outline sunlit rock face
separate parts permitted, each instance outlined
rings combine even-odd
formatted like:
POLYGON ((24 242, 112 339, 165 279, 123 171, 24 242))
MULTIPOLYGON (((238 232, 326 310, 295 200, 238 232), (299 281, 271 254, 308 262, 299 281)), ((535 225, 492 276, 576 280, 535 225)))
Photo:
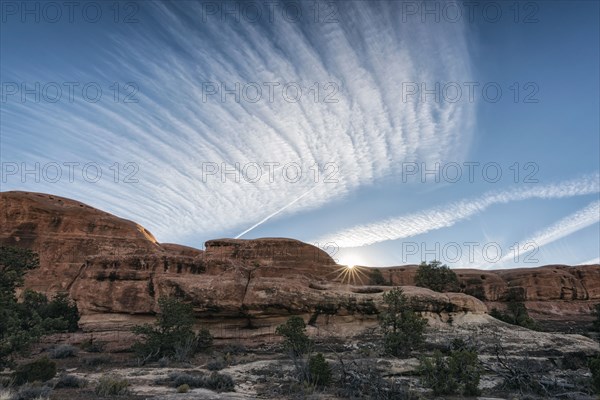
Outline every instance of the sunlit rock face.
MULTIPOLYGON (((368 269, 358 268, 350 271, 336 264, 327 253, 315 247, 293 239, 271 238, 251 240, 219 239, 206 242, 204 251, 175 244, 161 244, 143 227, 73 200, 40 193, 8 192, 0 194, 0 243, 30 248, 40 254, 40 268, 28 273, 25 287, 51 294, 65 290, 75 300, 82 315, 81 326, 88 331, 123 331, 136 324, 153 320, 159 296, 176 296, 193 305, 200 324, 207 324, 218 339, 264 340, 273 336, 275 327, 293 314, 303 315, 316 333, 330 335, 358 335, 377 324, 377 314, 383 307, 382 294, 391 286, 370 286, 368 269)), ((427 289, 413 287, 416 266, 383 269, 383 277, 395 285, 402 285, 415 307, 430 318, 446 322, 460 315, 484 316, 488 305, 504 300, 509 287, 522 287, 535 309, 556 309, 555 314, 576 315, 589 309, 589 303, 600 297, 600 266, 578 267, 556 266, 527 270, 491 271, 457 270, 465 293, 437 293, 427 289), (569 306, 558 307, 556 302, 563 302, 569 306)))

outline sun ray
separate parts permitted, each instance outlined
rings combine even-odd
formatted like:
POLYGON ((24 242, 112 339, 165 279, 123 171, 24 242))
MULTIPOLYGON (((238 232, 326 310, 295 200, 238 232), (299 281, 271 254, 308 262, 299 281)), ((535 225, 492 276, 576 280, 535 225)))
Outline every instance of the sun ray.
POLYGON ((331 274, 336 274, 334 280, 339 281, 343 283, 356 285, 357 283, 363 286, 368 277, 365 272, 367 268, 362 266, 354 265, 340 265, 340 267, 331 274))

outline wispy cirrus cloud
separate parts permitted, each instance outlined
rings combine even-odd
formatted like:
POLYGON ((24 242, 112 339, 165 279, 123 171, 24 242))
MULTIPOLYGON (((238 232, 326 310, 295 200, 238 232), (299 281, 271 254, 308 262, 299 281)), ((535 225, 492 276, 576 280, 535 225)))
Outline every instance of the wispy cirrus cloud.
MULTIPOLYGON (((9 102, 2 107, 3 133, 2 160, 23 162, 94 161, 107 168, 115 162, 135 162, 139 167, 136 184, 115 184, 109 179, 93 184, 86 182, 9 182, 2 188, 45 191, 82 200, 147 226, 161 240, 172 240, 197 232, 209 237, 218 232, 242 229, 285 209, 286 214, 317 207, 400 169, 400 164, 406 160, 436 161, 460 157, 467 147, 474 122, 474 103, 403 102, 402 82, 472 81, 466 29, 462 24, 402 24, 400 2, 375 2, 355 1, 339 7, 338 23, 318 24, 291 23, 281 18, 265 23, 226 22, 218 18, 201 18, 201 2, 144 2, 142 7, 152 19, 131 27, 115 27, 109 40, 98 40, 88 55, 94 67, 84 72, 64 70, 52 74, 30 68, 2 71, 7 80, 30 81, 129 82, 137 82, 139 103, 127 104, 106 101, 108 94, 97 104, 83 101, 67 104, 9 102), (300 163, 304 176, 293 184, 280 176, 272 182, 265 178, 257 182, 221 180, 220 175, 203 180, 202 165, 210 161, 231 168, 253 162, 300 163), (266 102, 267 88, 263 86, 263 101, 237 101, 230 94, 223 103, 219 94, 206 97, 205 82, 223 83, 231 90, 237 83, 298 83, 306 90, 302 101, 288 102, 279 94, 266 102), (304 196, 316 183, 310 166, 333 163, 337 169, 336 184, 319 184, 304 196), (338 89, 331 97, 336 102, 325 102, 323 97, 333 92, 323 87, 333 81, 338 89), (307 91, 316 82, 321 87, 320 101, 307 91)), ((436 218, 440 227, 453 217, 441 210, 436 218)), ((466 204, 455 206, 463 210, 472 207, 466 204)), ((370 242, 377 241, 378 234, 372 234, 370 242)))
MULTIPOLYGON (((520 244, 517 254, 522 255, 565 237, 594 224, 600 222, 600 201, 594 201, 587 206, 565 217, 548 227, 535 233, 530 237, 520 242, 520 244)), ((507 254, 498 261, 501 263, 510 260, 515 254, 507 254)))
MULTIPOLYGON (((598 193, 600 189, 600 174, 596 173, 579 178, 556 183, 509 190, 489 192, 477 198, 467 199, 417 212, 372 223, 359 225, 332 233, 314 241, 320 243, 334 242, 340 247, 359 247, 390 240, 395 240, 414 236, 438 229, 449 227, 459 222, 482 212, 493 205, 534 198, 545 199, 561 198, 598 193)), ((584 220, 589 222, 590 212, 585 212, 584 220)), ((553 236, 549 234, 544 239, 548 240, 553 236)))

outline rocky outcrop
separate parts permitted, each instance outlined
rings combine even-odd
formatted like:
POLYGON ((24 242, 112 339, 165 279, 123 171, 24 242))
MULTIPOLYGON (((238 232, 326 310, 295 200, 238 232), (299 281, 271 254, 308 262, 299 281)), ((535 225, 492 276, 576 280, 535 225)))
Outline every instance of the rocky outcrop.
MULTIPOLYGON (((0 202, 3 212, 0 218, 0 243, 30 248, 40 254, 41 267, 28 273, 25 287, 51 294, 66 290, 76 302, 82 316, 81 324, 84 329, 97 332, 127 330, 129 326, 154 319, 159 296, 174 295, 193 305, 199 320, 212 326, 217 337, 259 336, 273 334, 275 326, 293 314, 303 315, 315 326, 325 327, 335 325, 335 331, 350 334, 360 327, 375 325, 377 313, 382 307, 382 293, 390 287, 372 287, 354 286, 340 277, 340 271, 345 268, 336 264, 327 253, 313 246, 292 239, 270 238, 251 240, 219 239, 206 242, 204 251, 175 244, 161 244, 143 227, 73 200, 40 193, 9 192, 0 194, 0 202)), ((421 311, 432 314, 467 313, 486 313, 485 305, 473 297, 463 294, 439 294, 426 289, 407 287, 406 292, 421 311)))
MULTIPOLYGON (((493 302, 502 302, 507 300, 510 292, 516 290, 521 295, 525 301, 549 301, 564 300, 568 301, 587 300, 600 300, 600 264, 582 266, 550 265, 541 267, 497 270, 453 269, 459 279, 461 290, 484 301, 493 302)), ((406 266, 385 268, 381 269, 382 276, 394 285, 414 285, 417 268, 416 264, 406 266)))
MULTIPOLYGON (((505 302, 509 300, 511 295, 516 295, 524 301, 530 313, 534 318, 542 320, 559 321, 563 320, 574 321, 588 321, 592 318, 592 310, 596 303, 600 303, 600 264, 582 266, 550 265, 541 267, 498 270, 454 269, 459 279, 461 291, 482 300, 490 309, 494 307, 502 309, 505 302)), ((414 285, 417 266, 407 266, 386 268, 382 270, 382 275, 394 284, 407 285, 414 285)))
POLYGON ((40 268, 27 276, 26 281, 27 287, 46 292, 68 291, 81 272, 87 257, 100 254, 118 257, 134 254, 143 254, 160 251, 160 246, 150 232, 134 222, 122 219, 79 202, 56 196, 38 193, 16 192, 5 192, 0 195, 0 239, 3 244, 25 247, 36 251, 40 256, 40 268))
MULTIPOLYGON (((130 325, 152 320, 157 309, 157 299, 164 295, 175 295, 192 304, 200 321, 213 326, 215 335, 222 338, 272 335, 276 326, 292 314, 301 314, 317 329, 351 335, 377 323, 377 314, 382 308, 382 295, 390 286, 364 286, 348 279, 347 274, 339 274, 346 268, 336 264, 327 253, 315 247, 293 239, 267 238, 253 240, 221 239, 206 241, 205 250, 174 244, 159 244, 151 233, 139 225, 73 200, 45 194, 22 192, 0 192, 0 243, 30 248, 40 254, 40 269, 29 272, 26 278, 26 287, 50 294, 65 290, 75 300, 82 315, 81 325, 88 331, 126 330, 130 325)), ((578 267, 554 266, 532 269, 497 271, 457 270, 464 293, 438 293, 413 286, 416 265, 383 269, 381 274, 388 282, 402 286, 417 308, 431 317, 445 320, 462 314, 481 315, 488 311, 485 303, 492 305, 504 300, 510 288, 522 288, 528 301, 540 309, 566 309, 559 307, 545 307, 550 302, 585 302, 586 306, 571 307, 572 313, 582 312, 590 302, 600 298, 600 266, 578 267)))

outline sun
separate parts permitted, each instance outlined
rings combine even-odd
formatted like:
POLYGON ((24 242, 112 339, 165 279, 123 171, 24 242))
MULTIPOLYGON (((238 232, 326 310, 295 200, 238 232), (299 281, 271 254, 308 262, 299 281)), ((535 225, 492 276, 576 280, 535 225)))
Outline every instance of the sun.
POLYGON ((358 254, 340 254, 337 258, 337 263, 350 269, 354 268, 358 266, 367 265, 362 257, 358 254))
POLYGON ((337 255, 337 262, 339 267, 333 274, 335 275, 335 279, 347 284, 360 285, 367 284, 369 280, 367 272, 368 268, 362 266, 367 265, 366 261, 362 255, 355 251, 351 250, 349 251, 345 251, 337 255))
POLYGON ((339 268, 333 273, 335 276, 334 280, 341 281, 342 283, 356 285, 365 285, 368 281, 368 277, 365 272, 366 268, 359 265, 351 264, 346 265, 339 265, 339 268))

